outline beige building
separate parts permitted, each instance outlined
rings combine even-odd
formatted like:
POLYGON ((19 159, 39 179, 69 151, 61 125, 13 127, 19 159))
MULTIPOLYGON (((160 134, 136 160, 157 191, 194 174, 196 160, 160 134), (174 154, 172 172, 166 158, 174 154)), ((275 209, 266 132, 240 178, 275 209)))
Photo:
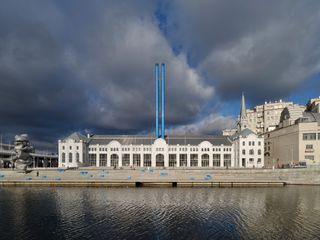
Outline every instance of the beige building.
POLYGON ((281 112, 282 112, 284 108, 293 106, 296 108, 300 108, 303 112, 305 108, 305 107, 300 105, 294 104, 292 103, 294 102, 285 102, 281 100, 280 101, 270 102, 266 102, 262 105, 257 106, 252 109, 248 109, 247 111, 248 127, 254 131, 258 134, 262 134, 275 129, 279 123, 280 121, 281 112))
POLYGON ((300 162, 305 162, 307 166, 318 165, 320 164, 320 113, 306 112, 301 113, 299 118, 295 120, 290 120, 296 118, 298 113, 293 109, 289 107, 284 110, 281 117, 279 128, 265 134, 265 163, 266 167, 279 167, 290 164, 297 164, 300 162))
MULTIPOLYGON (((303 111, 305 110, 305 106, 299 105, 292 102, 285 102, 280 99, 279 101, 271 102, 265 102, 264 104, 255 106, 253 109, 246 109, 247 127, 259 135, 275 129, 279 123, 281 114, 284 108, 288 107, 293 106, 302 110, 303 111)), ((222 131, 224 136, 229 136, 233 134, 233 129, 226 129, 222 131)), ((240 122, 240 115, 239 120, 240 122)), ((319 101, 320 103, 320 98, 319 101)))

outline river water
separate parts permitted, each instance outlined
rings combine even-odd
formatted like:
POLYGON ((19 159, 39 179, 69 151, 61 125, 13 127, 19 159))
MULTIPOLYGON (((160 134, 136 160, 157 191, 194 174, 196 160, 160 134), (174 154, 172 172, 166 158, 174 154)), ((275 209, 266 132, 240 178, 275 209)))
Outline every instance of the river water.
POLYGON ((280 188, 118 188, 0 188, 0 239, 320 239, 320 187, 314 186, 288 186, 280 188))

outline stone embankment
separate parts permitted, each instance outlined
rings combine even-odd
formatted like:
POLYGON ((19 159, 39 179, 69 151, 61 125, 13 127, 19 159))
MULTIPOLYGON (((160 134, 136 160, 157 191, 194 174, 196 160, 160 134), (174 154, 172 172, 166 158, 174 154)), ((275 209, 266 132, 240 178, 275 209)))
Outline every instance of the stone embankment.
POLYGON ((35 169, 26 174, 17 172, 10 170, 0 169, 0 186, 52 186, 59 187, 66 186, 70 187, 74 186, 95 187, 251 187, 274 186, 283 186, 288 184, 301 185, 320 185, 320 169, 219 169, 148 169, 144 168, 138 169, 119 169, 95 168, 82 168, 74 170, 50 169, 35 169))

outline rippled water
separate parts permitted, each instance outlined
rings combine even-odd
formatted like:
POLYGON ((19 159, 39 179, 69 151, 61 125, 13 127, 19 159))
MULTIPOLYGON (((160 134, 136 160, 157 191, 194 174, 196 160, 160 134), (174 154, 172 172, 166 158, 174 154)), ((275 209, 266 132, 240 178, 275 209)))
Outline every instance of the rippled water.
POLYGON ((320 187, 300 186, 291 186, 282 188, 179 188, 168 188, 164 189, 144 188, 113 189, 103 188, 0 188, 0 239, 144 239, 306 239, 320 239, 320 187))

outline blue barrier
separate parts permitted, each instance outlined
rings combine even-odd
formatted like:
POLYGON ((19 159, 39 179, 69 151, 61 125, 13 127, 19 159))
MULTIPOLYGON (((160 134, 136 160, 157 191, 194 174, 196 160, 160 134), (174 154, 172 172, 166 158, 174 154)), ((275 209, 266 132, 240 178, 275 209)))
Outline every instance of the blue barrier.
POLYGON ((207 174, 204 178, 204 180, 208 180, 206 181, 211 180, 214 178, 209 174, 207 174))
POLYGON ((131 180, 131 176, 129 176, 128 175, 127 180, 131 180))
POLYGON ((55 171, 60 172, 65 172, 65 169, 58 169, 55 171))
POLYGON ((30 177, 26 178, 26 180, 33 180, 31 179, 33 178, 30 177))
POLYGON ((162 172, 161 171, 160 176, 168 176, 168 173, 166 172, 162 172))
POLYGON ((86 171, 80 171, 80 174, 83 175, 88 174, 88 172, 86 171))

